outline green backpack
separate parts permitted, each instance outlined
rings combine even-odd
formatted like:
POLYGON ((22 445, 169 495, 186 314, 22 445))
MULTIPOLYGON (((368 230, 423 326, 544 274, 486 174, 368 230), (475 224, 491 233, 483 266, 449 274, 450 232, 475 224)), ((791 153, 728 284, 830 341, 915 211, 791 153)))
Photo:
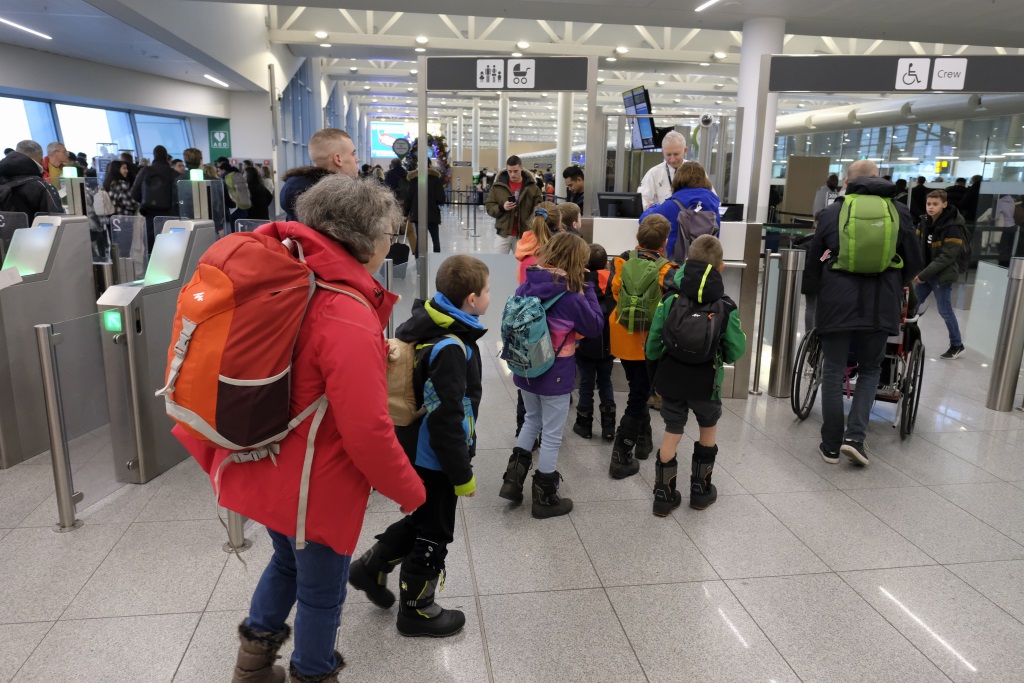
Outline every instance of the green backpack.
POLYGON ((639 257, 637 249, 629 253, 629 258, 623 266, 621 274, 621 287, 618 297, 615 313, 617 322, 627 328, 629 334, 639 331, 647 331, 651 328, 656 310, 661 300, 662 292, 659 278, 661 270, 669 261, 664 258, 653 260, 639 257))
POLYGON ((861 274, 879 274, 891 268, 902 269, 903 261, 896 253, 900 227, 898 214, 891 199, 874 195, 848 194, 844 200, 839 217, 839 253, 832 265, 832 269, 861 274))

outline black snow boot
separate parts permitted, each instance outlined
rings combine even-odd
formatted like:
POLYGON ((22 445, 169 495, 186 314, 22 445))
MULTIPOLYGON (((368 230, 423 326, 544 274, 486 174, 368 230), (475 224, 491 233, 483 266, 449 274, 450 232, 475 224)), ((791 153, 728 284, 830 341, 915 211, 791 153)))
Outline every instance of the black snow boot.
POLYGON ((573 427, 573 432, 585 439, 591 439, 593 434, 593 410, 587 411, 578 410, 577 413, 576 421, 573 427))
POLYGON ((654 448, 650 413, 648 411, 644 418, 640 421, 640 427, 634 452, 634 457, 639 460, 644 460, 648 459, 654 448))
POLYGON ((676 482, 678 470, 678 461, 675 456, 667 463, 662 463, 659 455, 655 462, 656 479, 653 491, 654 495, 653 514, 660 517, 668 516, 672 511, 680 506, 682 498, 681 493, 677 491, 676 482))
POLYGON ((504 482, 499 493, 499 497, 516 502, 521 502, 523 498, 523 489, 527 475, 532 465, 532 453, 516 446, 510 458, 508 466, 503 478, 504 482))
POLYGON ((633 450, 636 445, 641 424, 637 419, 625 414, 614 437, 613 449, 609 471, 610 476, 615 479, 622 479, 637 474, 639 470, 639 463, 633 458, 633 450))
POLYGON ((692 457, 692 464, 690 484, 690 507, 699 510, 704 510, 717 500, 717 489, 711 482, 712 473, 718 449, 717 445, 708 447, 696 442, 694 446, 694 453, 692 457))
POLYGON ((600 405, 601 431, 601 438, 606 441, 612 442, 615 438, 616 422, 616 405, 613 403, 603 403, 600 405))
POLYGON ((548 474, 534 471, 532 491, 533 496, 532 509, 532 517, 539 519, 543 519, 560 516, 567 514, 573 509, 572 499, 562 498, 558 495, 559 483, 562 478, 558 471, 548 474))
POLYGON ((390 608, 396 599, 392 591, 387 588, 387 576, 405 559, 379 542, 378 542, 361 557, 351 563, 349 575, 349 582, 352 587, 364 592, 373 604, 384 609, 390 608))
POLYGON ((429 570, 422 567, 407 568, 403 566, 400 572, 400 601, 396 627, 401 635, 409 637, 445 637, 453 635, 462 630, 466 621, 464 613, 458 610, 446 610, 435 602, 435 595, 439 582, 443 591, 443 571, 429 570))

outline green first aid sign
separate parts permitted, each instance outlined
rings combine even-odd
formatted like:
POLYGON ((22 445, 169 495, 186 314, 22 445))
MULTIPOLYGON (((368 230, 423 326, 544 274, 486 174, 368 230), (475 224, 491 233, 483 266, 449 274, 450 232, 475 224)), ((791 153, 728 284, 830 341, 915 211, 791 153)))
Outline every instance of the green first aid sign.
POLYGON ((208 118, 210 159, 212 160, 222 156, 227 157, 231 157, 230 119, 208 118))

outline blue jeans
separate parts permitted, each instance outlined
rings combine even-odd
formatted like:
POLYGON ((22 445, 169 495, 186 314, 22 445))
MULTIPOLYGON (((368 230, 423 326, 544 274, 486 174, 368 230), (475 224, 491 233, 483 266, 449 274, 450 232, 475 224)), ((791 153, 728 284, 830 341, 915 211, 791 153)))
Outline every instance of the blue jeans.
POLYGON ((615 403, 613 384, 611 379, 614 359, 610 357, 599 360, 590 359, 576 354, 576 360, 578 373, 580 377, 578 411, 584 413, 593 411, 594 401, 595 384, 598 391, 601 405, 615 403))
POLYGON ((336 665, 334 653, 342 606, 346 596, 346 587, 351 557, 339 554, 327 546, 308 541, 305 550, 295 550, 295 538, 267 529, 273 543, 274 553, 259 582, 252 599, 247 625, 257 632, 279 633, 283 630, 291 609, 298 602, 294 626, 294 651, 290 662, 301 675, 314 676, 332 671, 336 665))
POLYGON ((930 293, 934 292, 936 303, 939 313, 946 325, 951 347, 958 347, 962 345, 962 339, 957 319, 952 306, 952 283, 943 285, 934 279, 914 286, 919 306, 925 301, 930 293))
POLYGON ((522 389, 522 396, 526 409, 525 421, 516 443, 517 447, 528 451, 532 449, 538 435, 543 434, 538 461, 537 470, 549 474, 557 470, 557 460, 570 405, 570 394, 554 396, 542 396, 522 389))
POLYGON ((827 450, 834 452, 838 450, 844 439, 863 443, 878 387, 888 336, 886 332, 841 332, 820 335, 823 355, 822 401, 823 423, 821 430, 822 442, 827 450), (843 391, 847 364, 851 345, 855 345, 858 367, 857 380, 847 424, 844 429, 843 391))

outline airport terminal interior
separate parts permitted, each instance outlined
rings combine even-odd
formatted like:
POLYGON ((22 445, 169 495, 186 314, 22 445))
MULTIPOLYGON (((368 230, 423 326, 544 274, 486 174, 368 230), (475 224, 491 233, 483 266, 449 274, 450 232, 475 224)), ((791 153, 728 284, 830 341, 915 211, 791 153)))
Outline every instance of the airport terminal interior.
MULTIPOLYGON (((584 0, 502 3, 491 0, 299 0, 271 5, 229 0, 28 0, 0 3, 0 330, 0 682, 164 683, 305 681, 511 683, 540 682, 1024 682, 1024 32, 1024 4, 1017 0, 839 3, 816 0, 657 0, 635 4, 584 0), (465 614, 465 627, 446 637, 402 637, 399 603, 385 610, 348 585, 334 645, 346 664, 334 673, 298 672, 293 639, 277 652, 282 677, 239 674, 239 631, 275 547, 265 525, 219 505, 210 476, 173 435, 163 396, 179 298, 207 251, 290 212, 285 184, 334 172, 389 186, 404 214, 440 211, 435 234, 408 219, 396 225, 377 283, 400 296, 383 335, 390 337, 431 296, 441 263, 457 253, 476 257, 490 269, 491 305, 481 317, 482 396, 475 422, 474 496, 460 496, 436 604, 465 614), (636 248, 640 213, 672 202, 682 162, 699 162, 719 212, 711 220, 724 252, 720 279, 737 307, 746 353, 724 365, 713 477, 718 499, 704 510, 691 506, 688 456, 701 448, 693 416, 678 447, 681 505, 663 517, 652 513, 668 398, 650 397, 652 453, 632 476, 613 478, 613 440, 576 433, 579 387, 573 392, 558 457, 559 493, 575 502, 569 514, 537 519, 529 479, 522 504, 499 497, 517 438, 517 391, 502 335, 503 312, 521 277, 514 242, 495 233, 505 210, 487 197, 511 185, 506 168, 523 168, 521 195, 579 207, 578 235, 615 257, 636 248), (835 316, 806 280, 816 227, 836 227, 865 196, 845 190, 863 168, 875 169, 911 247, 954 274, 920 306, 908 272, 898 332, 889 337, 863 444, 823 453, 823 375, 831 348, 814 326, 835 316), (359 160, 323 161, 310 139, 322 128, 345 130, 359 160), (962 219, 958 234, 937 233, 930 206, 962 219), (151 181, 166 168, 168 202, 160 205, 151 181)), ((372 490, 352 560, 362 562, 384 529, 406 516, 397 503, 372 490)), ((850 413, 862 366, 850 356, 842 381, 842 407, 850 413)), ((627 369, 616 359, 611 373, 618 418, 628 402, 627 369)), ((855 291, 831 306, 852 310, 866 305, 855 291)), ((876 282, 889 270, 841 274, 876 282)), ((682 232, 685 215, 672 209, 671 227, 682 232)), ((388 579, 396 595, 404 568, 388 579)))

